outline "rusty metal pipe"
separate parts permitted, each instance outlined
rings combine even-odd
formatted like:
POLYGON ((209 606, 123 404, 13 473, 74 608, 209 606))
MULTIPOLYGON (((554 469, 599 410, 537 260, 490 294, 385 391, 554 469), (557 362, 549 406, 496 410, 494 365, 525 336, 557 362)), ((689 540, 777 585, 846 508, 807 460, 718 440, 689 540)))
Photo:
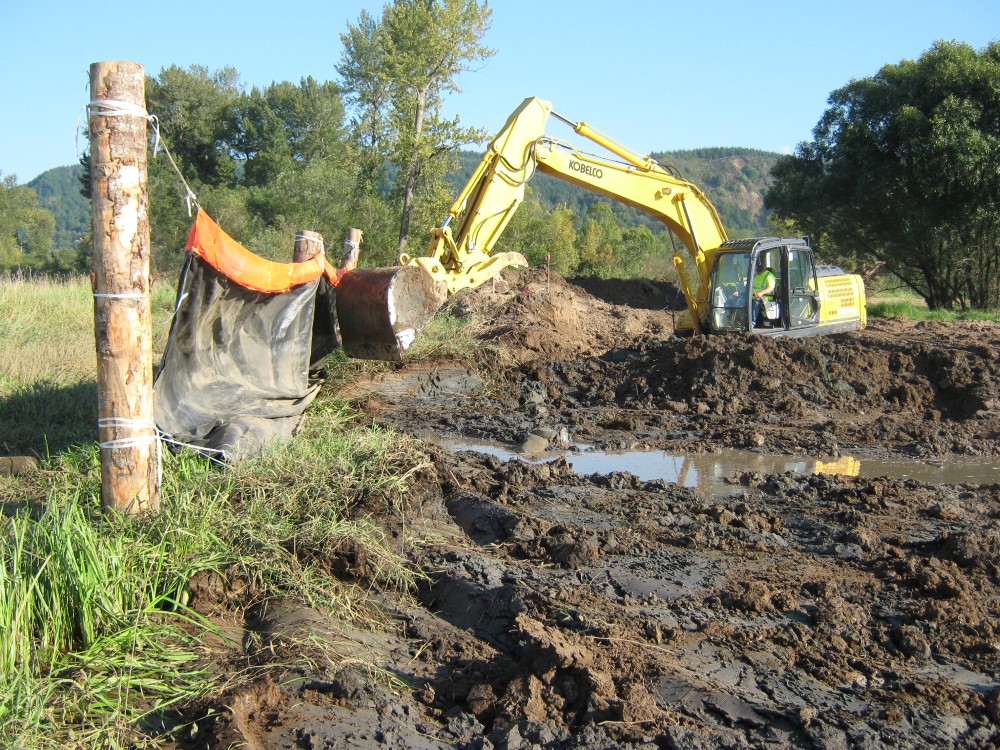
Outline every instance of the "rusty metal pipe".
POLYGON ((336 288, 337 317, 344 351, 349 357, 400 362, 403 353, 411 344, 422 327, 431 319, 447 298, 447 285, 435 280, 416 264, 392 267, 357 269, 344 274, 336 288))

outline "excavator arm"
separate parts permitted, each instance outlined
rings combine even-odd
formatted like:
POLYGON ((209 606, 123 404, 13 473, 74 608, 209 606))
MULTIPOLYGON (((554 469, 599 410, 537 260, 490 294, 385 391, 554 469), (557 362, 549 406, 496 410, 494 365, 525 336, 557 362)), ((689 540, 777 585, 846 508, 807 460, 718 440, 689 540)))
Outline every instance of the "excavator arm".
POLYGON ((425 257, 401 256, 400 262, 419 265, 434 278, 446 283, 450 293, 482 284, 510 265, 528 265, 520 253, 490 253, 523 199, 526 184, 538 170, 649 213, 664 223, 681 242, 688 256, 675 246, 674 258, 692 318, 698 322, 706 313, 710 270, 714 252, 727 238, 716 210, 701 190, 667 171, 650 157, 639 155, 583 122, 574 122, 553 111, 551 103, 534 97, 525 99, 490 143, 482 160, 456 200, 443 225, 432 230, 429 251, 425 257), (610 152, 623 161, 588 154, 545 134, 550 115, 572 127, 574 131, 610 152), (697 270, 693 285, 684 269, 688 258, 697 270))
POLYGON ((435 279, 447 283, 449 293, 478 286, 492 278, 507 266, 527 266, 526 260, 518 253, 490 254, 493 248, 523 199, 526 184, 535 173, 533 150, 534 142, 542 134, 550 109, 529 103, 539 100, 526 100, 511 116, 490 143, 483 158, 452 206, 443 224, 431 230, 430 246, 426 257, 400 256, 400 263, 419 265, 435 279))

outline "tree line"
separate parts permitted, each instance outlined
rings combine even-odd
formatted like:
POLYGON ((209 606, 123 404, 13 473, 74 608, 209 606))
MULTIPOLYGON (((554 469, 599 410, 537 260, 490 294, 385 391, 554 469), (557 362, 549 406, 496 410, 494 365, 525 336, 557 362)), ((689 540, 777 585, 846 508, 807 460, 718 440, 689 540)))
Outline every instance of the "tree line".
MULTIPOLYGON (((457 90, 457 76, 493 55, 481 42, 492 13, 487 3, 474 0, 395 0, 377 18, 364 12, 341 36, 343 47, 334 83, 308 78, 245 89, 236 70, 170 66, 147 80, 147 110, 157 116, 160 137, 174 159, 150 159, 149 184, 154 266, 159 272, 179 267, 190 223, 189 199, 194 199, 239 240, 264 257, 288 260, 295 231, 311 227, 336 246, 348 225, 363 228, 365 265, 393 265, 402 250, 418 255, 429 228, 438 225, 479 156, 461 147, 486 141, 489 134, 442 115, 443 97, 457 90)), ((872 78, 855 80, 834 92, 812 138, 789 156, 729 148, 653 154, 707 191, 732 236, 810 234, 821 258, 853 269, 880 264, 935 308, 1000 307, 1000 43, 978 50, 959 42, 938 42, 918 59, 887 65, 872 78)), ((561 274, 660 275, 670 272, 670 243, 659 223, 626 207, 581 192, 547 175, 538 175, 495 250, 513 250, 561 274)), ((53 221, 38 194, 0 175, 0 269, 26 265, 47 270, 87 270, 90 250, 85 240, 70 253, 53 251, 53 221)))
POLYGON ((856 262, 881 264, 935 309, 995 309, 1000 306, 1000 42, 994 41, 980 51, 966 44, 941 41, 917 59, 886 65, 873 77, 852 81, 830 94, 828 107, 813 131, 813 139, 800 145, 795 154, 777 163, 767 201, 778 219, 792 222, 820 240, 820 249, 831 247, 856 262))

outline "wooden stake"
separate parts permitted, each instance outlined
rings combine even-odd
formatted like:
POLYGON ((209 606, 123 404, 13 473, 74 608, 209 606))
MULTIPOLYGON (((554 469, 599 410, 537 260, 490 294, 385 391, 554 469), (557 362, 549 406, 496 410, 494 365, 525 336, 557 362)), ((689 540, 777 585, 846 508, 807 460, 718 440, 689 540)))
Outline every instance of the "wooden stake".
POLYGON ((309 230, 299 230, 296 235, 293 253, 293 262, 299 263, 307 261, 316 256, 324 247, 322 234, 309 230))
POLYGON ((102 501, 103 508, 131 515, 159 510, 159 467, 153 405, 152 331, 150 301, 150 241, 147 184, 147 142, 143 66, 133 62, 101 62, 90 65, 90 162, 93 229, 93 275, 99 411, 99 443, 101 447, 102 501))
POLYGON ((356 267, 359 259, 360 244, 363 240, 363 236, 362 229, 351 227, 346 230, 340 267, 350 270, 356 267))

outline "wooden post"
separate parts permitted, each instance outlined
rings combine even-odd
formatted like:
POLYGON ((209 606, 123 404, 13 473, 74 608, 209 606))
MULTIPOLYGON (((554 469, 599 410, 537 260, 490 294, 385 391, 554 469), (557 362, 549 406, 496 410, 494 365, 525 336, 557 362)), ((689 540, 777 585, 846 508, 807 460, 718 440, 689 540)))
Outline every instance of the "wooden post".
POLYGON ((357 265, 359 257, 359 250, 363 236, 362 231, 358 228, 351 227, 347 229, 344 240, 343 253, 340 266, 349 270, 353 270, 357 265))
POLYGON ((320 233, 309 230, 299 230, 296 235, 293 253, 293 262, 299 263, 307 261, 313 258, 323 250, 323 237, 320 233))
POLYGON ((150 296, 150 241, 147 184, 147 140, 143 66, 136 62, 95 62, 90 69, 90 161, 93 232, 93 275, 99 406, 98 421, 102 479, 102 504, 105 509, 127 514, 157 512, 159 505, 159 465, 153 406, 152 330, 150 296))

